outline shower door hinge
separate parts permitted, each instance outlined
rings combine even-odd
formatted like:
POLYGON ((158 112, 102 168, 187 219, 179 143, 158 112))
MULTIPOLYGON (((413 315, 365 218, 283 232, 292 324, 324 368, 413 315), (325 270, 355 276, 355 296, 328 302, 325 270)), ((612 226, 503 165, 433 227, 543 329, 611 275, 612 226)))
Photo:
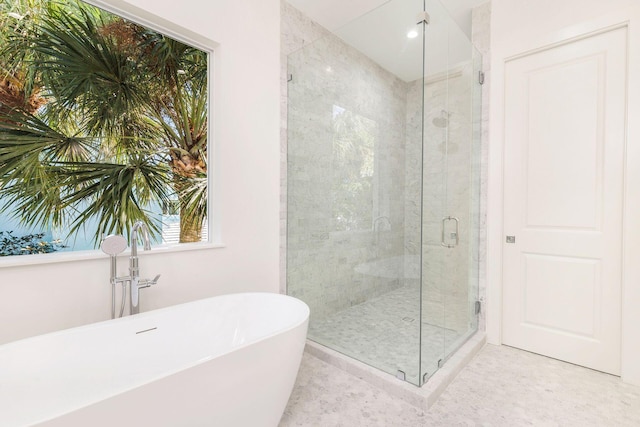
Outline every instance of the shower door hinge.
POLYGON ((428 25, 430 22, 430 18, 429 14, 425 11, 421 12, 416 16, 416 24, 420 25, 420 24, 424 23, 428 25))
POLYGON ((475 304, 475 315, 480 314, 481 310, 481 301, 476 301, 475 304))
POLYGON ((480 71, 478 73, 478 80, 480 85, 483 85, 485 80, 485 76, 484 72, 480 71))

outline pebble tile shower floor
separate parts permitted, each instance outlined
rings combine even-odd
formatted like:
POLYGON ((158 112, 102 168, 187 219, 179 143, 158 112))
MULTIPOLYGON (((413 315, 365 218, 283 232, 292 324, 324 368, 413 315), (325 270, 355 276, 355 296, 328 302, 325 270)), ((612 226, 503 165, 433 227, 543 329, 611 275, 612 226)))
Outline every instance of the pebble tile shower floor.
MULTIPOLYGON (((310 323, 308 336, 312 340, 393 375, 399 370, 406 373, 407 380, 415 384, 418 380, 418 367, 420 351, 420 308, 415 302, 419 295, 417 289, 405 286, 337 313, 326 319, 310 323)), ((432 374, 435 370, 439 360, 444 358, 445 348, 449 351, 460 343, 464 334, 453 329, 442 327, 422 321, 422 373, 432 374)), ((441 304, 439 310, 444 312, 441 304)))
POLYGON ((429 411, 423 411, 350 374, 305 353, 296 384, 279 427, 307 426, 320 427, 359 427, 481 426, 510 427, 528 426, 609 427, 640 427, 640 387, 625 384, 617 377, 505 346, 486 345, 449 386, 429 411))

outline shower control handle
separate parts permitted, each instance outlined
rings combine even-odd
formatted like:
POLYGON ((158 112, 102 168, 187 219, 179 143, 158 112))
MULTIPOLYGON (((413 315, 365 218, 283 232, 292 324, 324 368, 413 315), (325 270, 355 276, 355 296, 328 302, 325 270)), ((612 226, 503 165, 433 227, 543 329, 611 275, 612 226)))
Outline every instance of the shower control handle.
POLYGON ((459 245, 459 220, 457 217, 447 216, 442 219, 441 234, 441 246, 448 248, 453 248, 459 245), (446 223, 449 221, 455 221, 455 244, 450 244, 446 242, 445 233, 446 223))
POLYGON ((156 275, 154 279, 148 280, 150 279, 143 279, 139 280, 138 284, 138 288, 144 288, 149 287, 156 284, 158 281, 161 275, 159 274, 157 275, 156 275))

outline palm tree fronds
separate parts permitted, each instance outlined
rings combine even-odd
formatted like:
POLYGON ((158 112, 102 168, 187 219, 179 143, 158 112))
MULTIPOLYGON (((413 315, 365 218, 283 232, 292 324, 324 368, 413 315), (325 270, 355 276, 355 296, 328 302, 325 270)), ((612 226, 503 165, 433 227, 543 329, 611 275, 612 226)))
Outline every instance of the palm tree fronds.
POLYGON ((135 220, 144 220, 155 234, 160 232, 160 221, 151 209, 178 197, 182 214, 193 214, 196 226, 206 215, 208 64, 205 52, 76 0, 15 0, 16 7, 6 9, 7 0, 0 0, 0 203, 5 211, 10 208, 28 225, 71 224, 70 233, 76 232, 91 222, 97 222, 96 240, 104 232, 126 233, 135 220))

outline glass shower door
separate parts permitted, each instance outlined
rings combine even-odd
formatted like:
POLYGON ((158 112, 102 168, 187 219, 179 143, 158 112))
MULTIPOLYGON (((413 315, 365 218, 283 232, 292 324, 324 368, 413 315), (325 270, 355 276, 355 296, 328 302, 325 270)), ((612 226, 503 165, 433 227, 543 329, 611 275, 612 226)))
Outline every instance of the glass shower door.
POLYGON ((466 36, 437 0, 427 0, 426 7, 431 16, 431 22, 426 32, 424 149, 423 177, 425 190, 423 216, 423 293, 422 362, 424 379, 431 375, 477 328, 476 306, 478 281, 478 269, 479 167, 479 67, 479 55, 466 36))
POLYGON ((445 230, 445 234, 456 233, 455 247, 446 254, 445 265, 452 273, 447 283, 445 319, 445 358, 460 347, 477 330, 478 270, 478 254, 480 194, 480 134, 481 56, 462 32, 456 25, 452 25, 449 31, 451 56, 456 66, 451 70, 449 80, 449 98, 450 114, 448 127, 447 186, 447 209, 455 219, 455 231, 452 226, 445 230))
POLYGON ((449 54, 448 89, 448 102, 446 188, 446 203, 447 215, 453 219, 445 222, 444 233, 449 240, 444 262, 445 268, 450 272, 444 284, 445 307, 444 332, 445 359, 458 349, 477 329, 476 301, 478 300, 478 251, 480 166, 480 75, 481 57, 470 41, 458 26, 452 20, 448 26, 449 54))

